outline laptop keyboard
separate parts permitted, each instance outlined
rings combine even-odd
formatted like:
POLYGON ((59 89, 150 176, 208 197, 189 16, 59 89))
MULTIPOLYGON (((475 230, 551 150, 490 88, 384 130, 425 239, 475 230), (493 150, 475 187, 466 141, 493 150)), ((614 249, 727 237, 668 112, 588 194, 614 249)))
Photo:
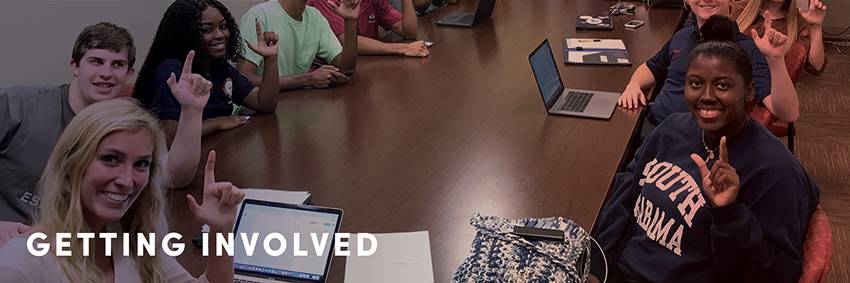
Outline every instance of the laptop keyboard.
POLYGON ((238 278, 234 278, 233 282, 236 283, 259 283, 261 282, 250 280, 238 278))
POLYGON ((472 22, 474 17, 474 15, 470 14, 468 14, 462 17, 462 18, 457 21, 463 23, 469 22, 472 22))
POLYGON ((571 91, 567 93, 566 100, 559 110, 565 111, 578 112, 583 112, 588 105, 593 94, 591 93, 571 91))

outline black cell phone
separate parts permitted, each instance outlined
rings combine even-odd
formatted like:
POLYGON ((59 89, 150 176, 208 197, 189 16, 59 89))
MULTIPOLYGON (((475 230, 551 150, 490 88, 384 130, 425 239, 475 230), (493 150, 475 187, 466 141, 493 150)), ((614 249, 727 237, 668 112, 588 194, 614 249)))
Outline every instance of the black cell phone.
POLYGON ((532 241, 564 241, 565 236, 564 231, 555 229, 550 229, 540 228, 521 226, 515 226, 512 233, 532 241))

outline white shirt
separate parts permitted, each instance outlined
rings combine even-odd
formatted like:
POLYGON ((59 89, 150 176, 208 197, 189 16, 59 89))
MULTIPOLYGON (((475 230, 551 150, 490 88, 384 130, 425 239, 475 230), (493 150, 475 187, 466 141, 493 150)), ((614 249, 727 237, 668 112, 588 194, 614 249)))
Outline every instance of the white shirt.
MULTIPOLYGON (((65 282, 70 283, 59 267, 52 249, 46 256, 38 257, 30 254, 26 246, 27 238, 19 237, 9 241, 0 248, 0 282, 7 282, 24 283, 31 282, 35 283, 48 282, 65 282)), ((157 252, 157 256, 162 266, 167 282, 208 282, 204 274, 199 278, 195 278, 190 274, 172 257, 157 252)), ((129 283, 142 283, 133 257, 126 257, 113 254, 114 282, 129 283)))

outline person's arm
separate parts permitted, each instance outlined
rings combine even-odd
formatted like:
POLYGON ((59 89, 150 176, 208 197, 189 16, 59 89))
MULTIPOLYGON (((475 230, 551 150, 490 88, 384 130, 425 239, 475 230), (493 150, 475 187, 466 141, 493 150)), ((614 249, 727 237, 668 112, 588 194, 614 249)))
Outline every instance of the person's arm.
MULTIPOLYGON (((237 214, 238 204, 245 198, 245 193, 229 182, 216 182, 214 173, 215 163, 215 151, 210 151, 204 170, 204 188, 201 204, 192 195, 186 194, 187 204, 196 221, 206 224, 210 227, 210 238, 214 244, 217 234, 232 233, 237 214)), ((206 275, 210 282, 224 282, 229 283, 233 282, 233 256, 210 256, 207 261, 206 275)))
POLYGON ((770 90, 770 94, 762 102, 770 112, 780 120, 788 122, 794 122, 799 116, 799 101, 797 96, 796 89, 791 80, 789 75, 784 57, 780 58, 767 58, 767 62, 770 70, 771 85, 770 90))
MULTIPOLYGON (((417 39, 417 34, 418 26, 416 14, 416 10, 414 6, 413 0, 402 0, 402 10, 401 12, 402 16, 400 21, 398 21, 391 26, 390 30, 400 35, 406 39, 417 39)), ((390 7, 389 9, 394 9, 390 7)))
POLYGON ((327 2, 337 14, 344 19, 344 40, 342 43, 342 52, 333 59, 331 64, 340 69, 342 73, 349 75, 353 73, 356 67, 357 60, 358 44, 357 21, 360 11, 360 4, 358 0, 342 0, 341 3, 335 3, 331 1, 327 2))
POLYGON ((167 120, 171 124, 169 129, 171 132, 167 133, 169 137, 173 137, 168 155, 167 168, 170 181, 170 188, 180 188, 188 186, 194 178, 200 156, 202 114, 202 110, 183 106, 181 109, 179 121, 167 120))
MULTIPOLYGON (((330 86, 332 75, 327 74, 327 72, 319 71, 324 68, 320 68, 308 73, 288 76, 281 76, 277 78, 278 91, 283 91, 307 88, 324 88, 330 86)), ((236 69, 252 83, 257 86, 262 85, 262 79, 257 74, 257 65, 245 59, 240 58, 236 60, 236 69)), ((333 67, 338 73, 340 69, 333 67)))
POLYGON ((826 63, 826 59, 823 42, 822 30, 822 26, 809 26, 808 29, 810 36, 808 59, 808 62, 814 70, 822 71, 824 68, 826 63))
POLYGON ((710 229, 712 253, 714 260, 714 264, 721 278, 736 282, 795 282, 801 273, 802 261, 802 233, 803 223, 795 223, 781 226, 769 227, 762 227, 757 219, 748 207, 740 203, 736 203, 725 207, 709 209, 712 225, 710 229))
POLYGON ((807 24, 806 31, 808 33, 809 45, 809 51, 807 59, 807 64, 806 68, 808 72, 818 76, 822 73, 826 63, 826 60, 823 42, 822 28, 827 8, 820 0, 813 0, 810 1, 808 10, 799 12, 799 15, 803 17, 807 24))
MULTIPOLYGON (((358 42, 359 54, 364 55, 401 55, 411 57, 426 57, 429 53, 428 49, 425 45, 423 41, 416 41, 408 43, 388 43, 358 35, 358 42)), ((344 35, 339 36, 340 41, 344 41, 344 35)))
POLYGON ((639 66, 632 75, 628 84, 618 100, 618 105, 628 109, 634 109, 642 105, 647 105, 648 98, 645 93, 655 85, 656 79, 645 62, 639 66))
MULTIPOLYGON (((770 94, 765 97, 762 102, 769 111, 780 120, 788 122, 794 122, 799 116, 799 101, 797 96, 796 89, 789 75, 785 61, 785 47, 790 43, 787 36, 772 28, 772 21, 767 13, 764 22, 764 35, 760 36, 755 29, 751 29, 750 33, 755 44, 767 62, 770 75, 770 94)), ((754 79, 765 74, 763 70, 759 65, 761 65, 758 54, 752 54, 753 60, 753 65, 754 79)))
POLYGON ((266 113, 270 113, 275 111, 277 104, 277 98, 279 90, 278 69, 276 65, 278 53, 278 40, 277 35, 273 32, 263 32, 259 21, 255 21, 257 40, 256 44, 248 42, 247 44, 250 49, 263 56, 264 64, 263 75, 258 88, 254 88, 242 101, 244 105, 259 112, 266 113))
POLYGON ((805 184, 802 170, 795 170, 797 164, 790 159, 765 160, 766 165, 760 168, 752 168, 743 186, 735 167, 730 163, 726 143, 726 137, 722 137, 719 146, 719 159, 709 168, 699 155, 693 154, 691 157, 699 169, 702 189, 708 201, 709 214, 711 221, 710 231, 711 253, 719 281, 750 282, 796 282, 801 272, 802 248, 806 224, 812 209, 812 200, 809 196, 810 188, 805 184), (748 194, 739 194, 746 185, 748 194))
POLYGON ((604 252, 605 258, 592 246, 591 250, 597 252, 591 252, 591 273, 602 279, 607 273, 609 282, 614 282, 611 277, 617 278, 617 263, 622 255, 626 240, 631 234, 631 228, 635 224, 633 213, 635 202, 642 188, 638 182, 642 169, 648 160, 645 156, 653 156, 650 149, 655 147, 659 130, 649 136, 641 147, 637 149, 635 156, 623 171, 616 174, 614 178, 614 183, 611 188, 611 194, 601 210, 590 234, 601 246, 604 252), (608 269, 604 270, 606 262, 608 269))
POLYGON ((649 98, 645 93, 655 86, 657 81, 662 81, 666 78, 671 59, 670 53, 671 43, 683 36, 690 36, 688 30, 684 30, 674 34, 673 38, 667 42, 655 55, 637 68, 631 77, 629 82, 618 100, 618 105, 627 109, 635 109, 643 105, 647 105, 649 98))
POLYGON ((31 227, 27 225, 20 223, 14 222, 0 221, 0 248, 7 243, 11 239, 25 234, 29 231, 31 227))
POLYGON ((187 55, 180 72, 179 82, 175 73, 170 73, 166 83, 173 96, 180 104, 179 120, 175 123, 171 120, 171 124, 166 128, 168 137, 174 137, 171 141, 166 168, 170 179, 170 188, 181 188, 189 185, 194 178, 200 156, 202 113, 210 95, 212 83, 197 74, 192 74, 192 65, 194 57, 194 51, 190 51, 187 55))

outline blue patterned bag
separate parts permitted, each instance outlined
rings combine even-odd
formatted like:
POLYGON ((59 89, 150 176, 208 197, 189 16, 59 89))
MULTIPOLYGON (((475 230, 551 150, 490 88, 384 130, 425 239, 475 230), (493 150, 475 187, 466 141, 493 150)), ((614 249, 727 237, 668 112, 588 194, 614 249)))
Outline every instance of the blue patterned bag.
POLYGON ((588 233, 573 221, 562 217, 532 218, 513 220, 490 216, 480 216, 477 212, 469 222, 478 230, 472 244, 471 253, 458 268, 453 277, 453 282, 585 282, 590 270, 590 241, 588 233), (531 241, 511 233, 514 226, 522 226, 563 230, 565 234, 565 241, 531 241))

